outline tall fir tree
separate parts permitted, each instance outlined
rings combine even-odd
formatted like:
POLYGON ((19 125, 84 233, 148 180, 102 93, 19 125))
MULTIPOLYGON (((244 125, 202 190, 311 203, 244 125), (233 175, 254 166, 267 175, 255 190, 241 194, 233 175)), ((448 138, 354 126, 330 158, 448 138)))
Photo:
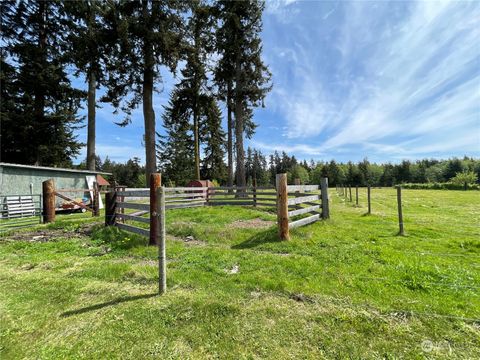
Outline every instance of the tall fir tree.
MULTIPOLYGON (((169 137, 172 143, 159 147, 169 154, 188 134, 192 134, 194 169, 195 178, 199 180, 202 176, 208 178, 222 178, 224 169, 223 158, 224 134, 221 128, 221 113, 215 100, 208 82, 207 63, 208 58, 212 51, 212 32, 214 19, 211 6, 207 5, 202 1, 195 0, 190 2, 190 17, 186 28, 187 32, 184 38, 184 46, 185 66, 181 71, 182 79, 175 85, 168 108, 164 115, 164 121, 167 131, 174 126, 178 120, 180 129, 184 123, 190 124, 192 131, 177 137, 176 133, 169 137), (201 161, 201 152, 202 148, 206 158, 201 161)), ((172 168, 178 168, 175 164, 172 168)), ((164 157, 160 153, 160 158, 164 157)))
POLYGON ((87 0, 83 1, 72 1, 64 3, 66 11, 69 34, 68 39, 71 45, 68 52, 69 59, 75 66, 77 70, 74 75, 78 77, 82 73, 84 74, 88 85, 87 96, 87 168, 95 171, 96 165, 95 145, 96 139, 96 110, 97 104, 96 95, 96 91, 99 86, 105 83, 105 63, 108 57, 108 48, 113 46, 115 41, 115 31, 108 28, 103 20, 107 15, 108 10, 113 8, 106 3, 100 2, 93 0, 87 0))
POLYGON ((214 98, 211 98, 206 112, 201 131, 204 145, 204 157, 202 163, 202 177, 205 179, 216 180, 222 183, 226 180, 227 170, 224 162, 225 152, 225 133, 222 128, 221 123, 221 111, 217 103, 214 98))
POLYGON ((208 83, 207 64, 207 59, 212 51, 213 34, 212 30, 214 20, 210 6, 199 0, 192 0, 189 4, 190 17, 186 29, 186 33, 184 37, 184 48, 185 66, 181 71, 182 78, 175 86, 175 96, 181 99, 172 103, 178 107, 174 110, 182 115, 181 116, 189 118, 192 125, 195 166, 195 179, 200 180, 200 173, 201 161, 200 157, 202 137, 201 135, 202 119, 208 118, 213 99, 211 94, 211 90, 208 83))
POLYGON ((166 135, 157 134, 159 139, 158 142, 157 157, 160 171, 162 172, 164 178, 164 182, 173 184, 179 186, 184 185, 193 178, 195 172, 194 167, 195 161, 194 156, 192 136, 192 128, 188 114, 179 110, 180 106, 183 102, 182 98, 178 96, 180 92, 173 90, 168 106, 165 109, 163 116, 163 125, 166 135))
POLYGON ((4 84, 16 93, 8 95, 17 99, 9 108, 2 106, 2 119, 7 119, 8 126, 2 126, 2 139, 1 156, 3 161, 27 164, 70 166, 72 157, 78 154, 82 144, 78 142, 74 132, 80 125, 82 119, 76 116, 84 93, 72 87, 66 71, 66 63, 65 50, 68 46, 66 39, 67 30, 64 6, 61 2, 36 0, 28 1, 19 1, 1 2, 1 24, 6 53, 1 53, 4 61, 8 56, 10 67, 2 67, 2 79, 8 83, 4 84), (9 114, 3 114, 6 110, 9 114))
MULTIPOLYGON (((269 82, 271 75, 261 58, 262 49, 260 35, 262 27, 262 14, 265 5, 263 1, 256 0, 234 1, 223 0, 218 2, 217 9, 220 22, 217 32, 217 52, 221 55, 216 71, 216 81, 221 92, 226 93, 227 107, 232 106, 235 117, 234 125, 236 157, 236 182, 238 187, 246 186, 245 161, 245 154, 243 140, 245 133, 251 136, 254 130, 254 124, 252 120, 253 108, 262 104, 267 92, 271 89, 269 82), (229 91, 232 86, 231 93, 229 91)), ((230 147, 233 141, 228 141, 230 147)), ((229 149, 229 154, 233 151, 229 149)))
POLYGON ((182 1, 176 0, 155 1, 151 0, 138 0, 134 1, 122 1, 115 4, 115 17, 107 18, 107 25, 116 30, 118 39, 118 44, 110 54, 110 60, 107 66, 109 76, 107 84, 108 90, 106 95, 102 100, 111 102, 116 109, 120 108, 128 115, 120 125, 127 125, 130 121, 131 112, 142 103, 145 130, 146 174, 146 183, 150 183, 150 174, 156 171, 155 113, 153 106, 153 93, 157 90, 155 83, 161 82, 160 65, 166 66, 170 71, 174 72, 182 53, 182 39, 184 31, 183 19, 185 6, 182 1))

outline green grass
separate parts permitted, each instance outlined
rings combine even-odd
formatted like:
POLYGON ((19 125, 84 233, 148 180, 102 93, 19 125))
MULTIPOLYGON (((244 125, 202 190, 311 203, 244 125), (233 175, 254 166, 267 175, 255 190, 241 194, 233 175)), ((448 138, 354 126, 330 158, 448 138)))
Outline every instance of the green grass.
POLYGON ((397 236, 395 189, 372 189, 372 215, 366 215, 364 189, 360 195, 360 208, 331 192, 331 219, 294 230, 290 242, 278 241, 275 226, 258 228, 242 227, 243 222, 258 219, 275 222, 274 212, 240 207, 213 207, 167 211, 168 293, 163 297, 156 296, 157 286, 156 248, 145 246, 146 240, 138 236, 98 225, 89 236, 75 236, 85 224, 96 220, 86 215, 61 216, 56 224, 36 228, 53 232, 61 230, 52 242, 12 241, 7 235, 0 239, 0 358, 179 358, 325 358, 332 359, 355 358, 480 358, 480 192, 403 190, 406 236, 397 236), (421 346, 428 340, 433 348, 421 346), (194 240, 185 242, 186 236, 193 236, 194 240), (238 273, 229 272, 237 265, 238 273))

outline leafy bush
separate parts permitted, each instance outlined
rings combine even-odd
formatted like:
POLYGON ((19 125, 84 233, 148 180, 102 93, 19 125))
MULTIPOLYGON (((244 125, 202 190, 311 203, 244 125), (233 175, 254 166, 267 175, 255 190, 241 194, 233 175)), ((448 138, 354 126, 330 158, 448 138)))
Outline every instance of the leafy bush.
POLYGON ((478 179, 477 174, 476 174, 472 171, 464 171, 462 172, 457 172, 455 176, 451 180, 452 183, 460 185, 469 184, 473 184, 477 183, 478 179))

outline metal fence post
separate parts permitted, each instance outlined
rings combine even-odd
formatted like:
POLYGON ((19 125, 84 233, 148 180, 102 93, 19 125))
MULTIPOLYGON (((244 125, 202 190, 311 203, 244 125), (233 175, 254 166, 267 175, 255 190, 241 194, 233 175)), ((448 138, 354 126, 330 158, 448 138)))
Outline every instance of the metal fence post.
POLYGON ((164 186, 157 189, 158 202, 156 204, 156 215, 158 218, 157 227, 158 225, 158 236, 159 234, 158 243, 159 272, 159 293, 160 295, 165 293, 167 288, 166 277, 166 224, 165 219, 166 215, 165 208, 165 195, 164 186))

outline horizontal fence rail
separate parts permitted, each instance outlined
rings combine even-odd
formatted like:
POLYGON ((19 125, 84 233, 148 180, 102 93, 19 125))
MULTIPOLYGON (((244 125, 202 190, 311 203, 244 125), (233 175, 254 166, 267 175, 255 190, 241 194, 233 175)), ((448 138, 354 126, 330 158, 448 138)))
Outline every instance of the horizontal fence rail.
POLYGON ((279 219, 279 229, 286 227, 286 232, 280 238, 288 238, 288 229, 294 228, 313 223, 321 219, 329 217, 328 206, 328 195, 326 179, 322 179, 322 185, 286 185, 286 174, 279 174, 283 179, 285 183, 282 189, 277 182, 277 187, 267 186, 256 186, 255 182, 252 186, 238 187, 218 186, 212 187, 160 187, 160 180, 149 188, 136 189, 121 187, 117 187, 115 192, 107 194, 106 201, 106 223, 118 227, 123 230, 142 235, 150 238, 150 243, 154 243, 158 235, 156 230, 157 214, 155 210, 159 200, 156 192, 161 188, 165 210, 183 209, 207 206, 222 206, 231 205, 235 206, 272 207, 276 209, 279 219), (142 228, 142 224, 150 224, 149 230, 142 228))
POLYGON ((272 207, 276 206, 276 191, 274 187, 266 187, 248 186, 246 187, 210 187, 208 191, 208 205, 213 206, 233 205, 244 206, 266 206, 272 207))

